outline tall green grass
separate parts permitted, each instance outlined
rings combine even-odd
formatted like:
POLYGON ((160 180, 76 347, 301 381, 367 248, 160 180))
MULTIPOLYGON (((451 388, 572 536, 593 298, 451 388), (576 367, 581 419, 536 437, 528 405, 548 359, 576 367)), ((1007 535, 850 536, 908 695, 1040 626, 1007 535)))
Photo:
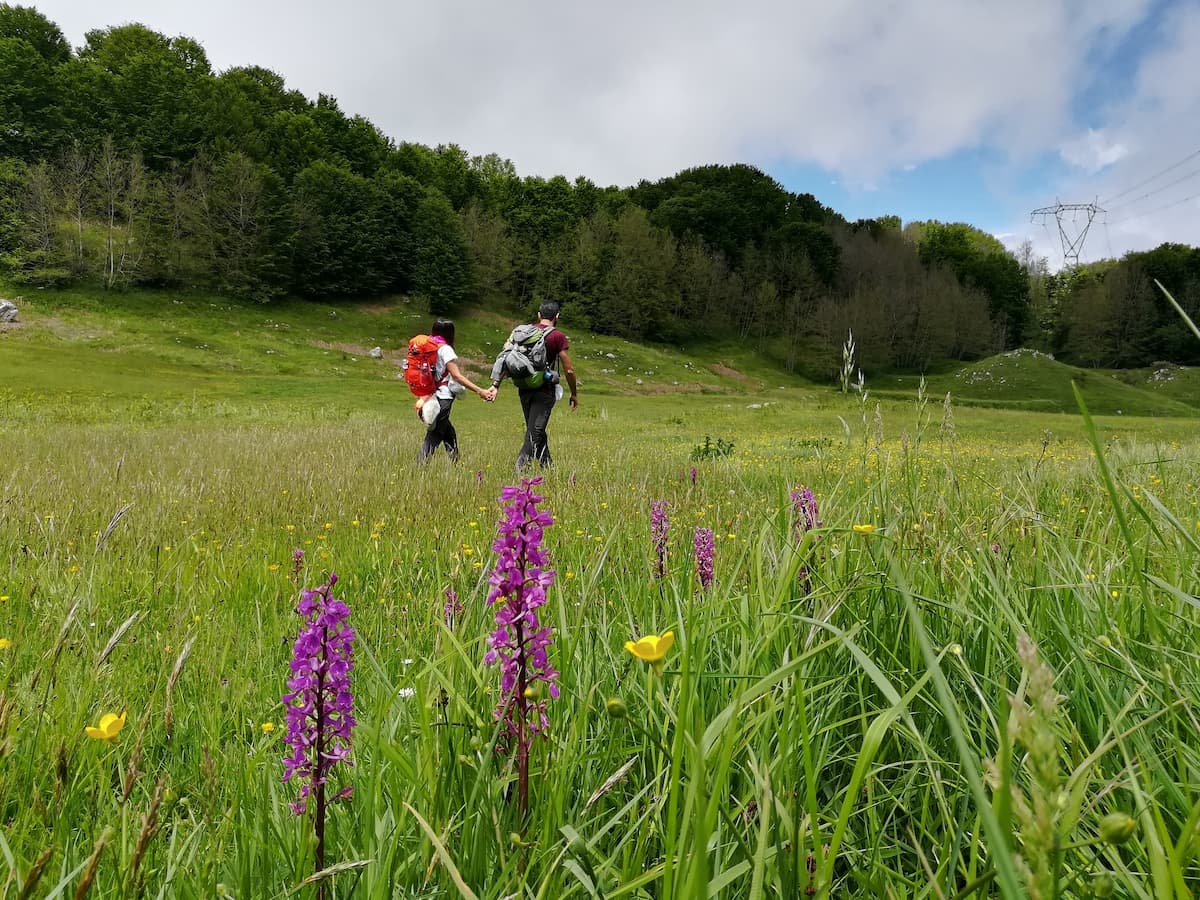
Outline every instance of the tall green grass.
POLYGON ((1084 896, 1110 877, 1123 897, 1184 897, 1195 888, 1200 792, 1200 667, 1195 636, 1200 613, 1200 449, 1187 422, 1085 425, 1060 418, 915 407, 782 403, 760 411, 726 401, 588 398, 578 414, 556 411, 550 434, 558 464, 541 489, 557 524, 545 536, 559 575, 543 618, 557 629, 552 662, 561 672, 562 697, 550 703, 551 736, 534 747, 530 818, 517 819, 511 761, 494 751, 497 672, 481 664, 491 614, 484 604, 498 502, 520 439, 516 403, 457 404, 465 462, 415 467, 416 422, 319 403, 294 409, 231 403, 226 412, 137 420, 124 407, 43 426, 22 415, 0 434, 0 635, 13 643, 0 653, 0 898, 75 896, 93 860, 92 896, 280 898, 302 894, 313 869, 311 829, 290 814, 280 772, 283 694, 299 590, 334 570, 357 632, 355 798, 332 812, 324 880, 334 897, 637 898, 1084 896), (650 500, 670 502, 671 552, 665 581, 651 578, 650 500), (717 533, 716 586, 703 596, 695 584, 689 546, 697 524, 717 533), (660 677, 622 648, 628 638, 672 629, 679 638, 660 677), (799 482, 816 491, 825 525, 797 542, 787 494, 799 482), (736 440, 732 457, 701 462, 692 484, 689 454, 706 433, 736 440), (1103 814, 1129 812, 1139 827, 1127 844, 1095 842, 1103 814), (88 740, 83 727, 124 708, 129 724, 111 745, 88 740), (451 630, 441 619, 444 588, 453 587, 467 608, 451 630), (307 567, 298 582, 288 578, 293 547, 305 550, 307 567))

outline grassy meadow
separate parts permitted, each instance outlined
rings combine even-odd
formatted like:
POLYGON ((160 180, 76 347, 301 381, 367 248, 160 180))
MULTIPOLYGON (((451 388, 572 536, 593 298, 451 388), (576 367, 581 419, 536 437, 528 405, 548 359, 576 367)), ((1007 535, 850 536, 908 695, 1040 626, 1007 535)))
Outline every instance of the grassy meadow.
MULTIPOLYGON (((1146 388, 1138 376, 1089 373, 1079 388, 1095 419, 1055 410, 1075 373, 1028 356, 1046 405, 1024 404, 1030 394, 957 398, 983 378, 882 379, 866 401, 781 375, 733 344, 692 356, 568 331, 581 383, 579 411, 555 410, 549 433, 556 462, 537 489, 555 520, 544 539, 557 575, 541 620, 555 629, 549 662, 560 672, 561 696, 548 702, 549 734, 532 748, 528 817, 518 816, 512 758, 496 749, 497 668, 482 664, 495 612, 485 604, 501 495, 521 438, 520 410, 510 386, 491 407, 466 394, 454 407, 464 460, 414 465, 422 433, 395 365, 402 342, 429 322, 403 305, 245 306, 200 296, 41 294, 22 300, 22 322, 0 341, 0 897, 361 898, 1190 897, 1200 883, 1200 643, 1200 442, 1194 393, 1146 388), (355 632, 353 767, 336 774, 356 792, 329 812, 324 875, 314 885, 312 818, 291 814, 296 784, 281 785, 285 694, 300 592, 334 571, 355 632), (668 502, 667 577, 654 578, 649 504, 668 502), (661 673, 625 651, 626 640, 674 632, 661 673), (691 545, 697 526, 715 532, 714 583, 698 584, 691 545), (800 529, 790 493, 803 484, 817 496, 822 524, 800 529), (109 742, 87 736, 103 714, 126 712, 126 726, 109 742), (693 460, 707 436, 734 442, 731 455, 693 460), (448 588, 465 607, 449 624, 442 613, 448 588)), ((458 348, 470 373, 481 374, 510 323, 481 313, 461 321, 458 348)))

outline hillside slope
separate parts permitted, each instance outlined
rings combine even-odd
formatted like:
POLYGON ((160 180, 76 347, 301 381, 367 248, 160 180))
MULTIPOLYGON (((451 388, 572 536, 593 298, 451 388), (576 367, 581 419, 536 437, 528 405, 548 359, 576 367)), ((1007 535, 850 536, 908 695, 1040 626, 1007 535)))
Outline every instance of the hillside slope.
MULTIPOLYGON (((1155 377, 1152 370, 1115 371, 1083 369, 1057 362, 1051 356, 1023 348, 966 364, 950 373, 927 378, 927 391, 933 397, 943 397, 948 391, 956 403, 1041 412, 1075 412, 1078 408, 1072 388, 1072 381, 1079 387, 1091 412, 1104 415, 1167 416, 1187 417, 1200 415, 1200 380, 1191 369, 1172 367, 1168 377, 1155 377)), ((917 377, 880 378, 878 394, 886 396, 910 395, 920 381, 917 377)))
MULTIPOLYGON (((431 317, 403 298, 369 303, 317 303, 288 300, 264 306, 212 295, 172 292, 31 291, 0 285, 0 293, 19 304, 19 322, 0 327, 0 397, 7 403, 86 406, 124 406, 131 403, 330 403, 350 409, 391 408, 407 394, 398 380, 407 338, 430 327, 431 317), (374 346, 382 349, 381 360, 367 355, 374 346)), ((1080 385, 1093 413, 1119 415, 1200 416, 1200 375, 1192 370, 1107 372, 1077 369, 1028 350, 1000 355, 927 379, 929 397, 952 395, 955 403, 1045 412, 1074 412, 1071 380, 1080 385)), ((817 400, 832 389, 780 371, 744 344, 681 348, 643 345, 573 329, 568 310, 559 324, 572 338, 572 353, 583 389, 590 395, 708 395, 764 397, 781 389, 817 400)), ((513 321, 493 311, 467 310, 459 315, 457 349, 469 374, 484 378, 513 321)), ((878 398, 912 399, 920 380, 912 376, 869 376, 866 387, 878 398)))

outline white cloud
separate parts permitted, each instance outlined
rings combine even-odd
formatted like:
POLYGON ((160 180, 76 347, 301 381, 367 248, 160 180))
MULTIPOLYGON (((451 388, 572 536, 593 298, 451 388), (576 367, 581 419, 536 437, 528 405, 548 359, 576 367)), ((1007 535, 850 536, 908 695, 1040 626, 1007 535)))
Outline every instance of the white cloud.
POLYGON ((606 4, 571 4, 545 0, 402 2, 343 0, 333 8, 323 0, 211 0, 206 4, 137 0, 113 0, 101 6, 82 0, 43 0, 37 5, 78 43, 86 29, 135 20, 169 34, 184 33, 199 39, 219 67, 253 62, 275 69, 308 95, 333 93, 348 112, 365 114, 395 139, 460 143, 472 153, 496 152, 513 159, 522 173, 588 175, 601 183, 626 183, 670 174, 687 165, 737 160, 811 162, 865 183, 894 170, 992 141, 1016 156, 1032 156, 1069 138, 1071 89, 1086 75, 1092 45, 1124 33, 1143 17, 1151 0, 923 0, 918 5, 897 0, 752 0, 734 5, 714 0, 615 0, 606 4))
MULTIPOLYGON (((1128 98, 1104 111, 1104 122, 1096 148, 1124 147, 1129 151, 1108 168, 1096 169, 1062 185, 1063 202, 1097 202, 1106 211, 1098 216, 1087 238, 1081 258, 1086 261, 1148 249, 1170 240, 1200 246, 1200 127, 1200 91, 1195 78, 1195 47, 1200 46, 1200 5, 1185 2, 1169 10, 1138 67, 1128 98)), ((1014 244, 1028 236, 1056 269, 1062 262, 1062 252, 1053 220, 1047 228, 1025 221, 1009 229, 1017 233, 1014 244)))
POLYGON ((1130 153, 1123 143, 1109 141, 1104 132, 1089 128, 1084 134, 1064 144, 1060 150, 1060 155, 1064 161, 1086 171, 1090 176, 1117 162, 1130 153))

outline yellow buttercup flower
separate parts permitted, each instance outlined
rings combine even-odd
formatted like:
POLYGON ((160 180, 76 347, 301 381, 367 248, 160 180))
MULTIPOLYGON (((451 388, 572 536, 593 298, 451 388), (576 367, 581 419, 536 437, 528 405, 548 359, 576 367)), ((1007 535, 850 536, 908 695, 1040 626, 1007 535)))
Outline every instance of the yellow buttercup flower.
POLYGON ((110 741, 116 738, 125 725, 126 719, 126 712, 122 711, 119 716, 112 713, 107 713, 100 717, 98 727, 86 726, 85 731, 88 737, 98 740, 110 741))
POLYGON ((875 526, 872 524, 856 524, 852 526, 854 532, 868 534, 866 533, 871 533, 875 530, 875 526))
POLYGON ((648 635, 633 641, 626 641, 624 646, 627 651, 637 658, 649 663, 658 663, 663 659, 674 643, 674 635, 672 631, 668 631, 661 635, 648 635))
POLYGON ((275 729, 275 724, 272 722, 264 722, 261 726, 262 733, 267 734, 272 733, 275 729))
POLYGON ((13 642, 7 638, 0 638, 0 650, 8 649, 13 646, 13 642))

